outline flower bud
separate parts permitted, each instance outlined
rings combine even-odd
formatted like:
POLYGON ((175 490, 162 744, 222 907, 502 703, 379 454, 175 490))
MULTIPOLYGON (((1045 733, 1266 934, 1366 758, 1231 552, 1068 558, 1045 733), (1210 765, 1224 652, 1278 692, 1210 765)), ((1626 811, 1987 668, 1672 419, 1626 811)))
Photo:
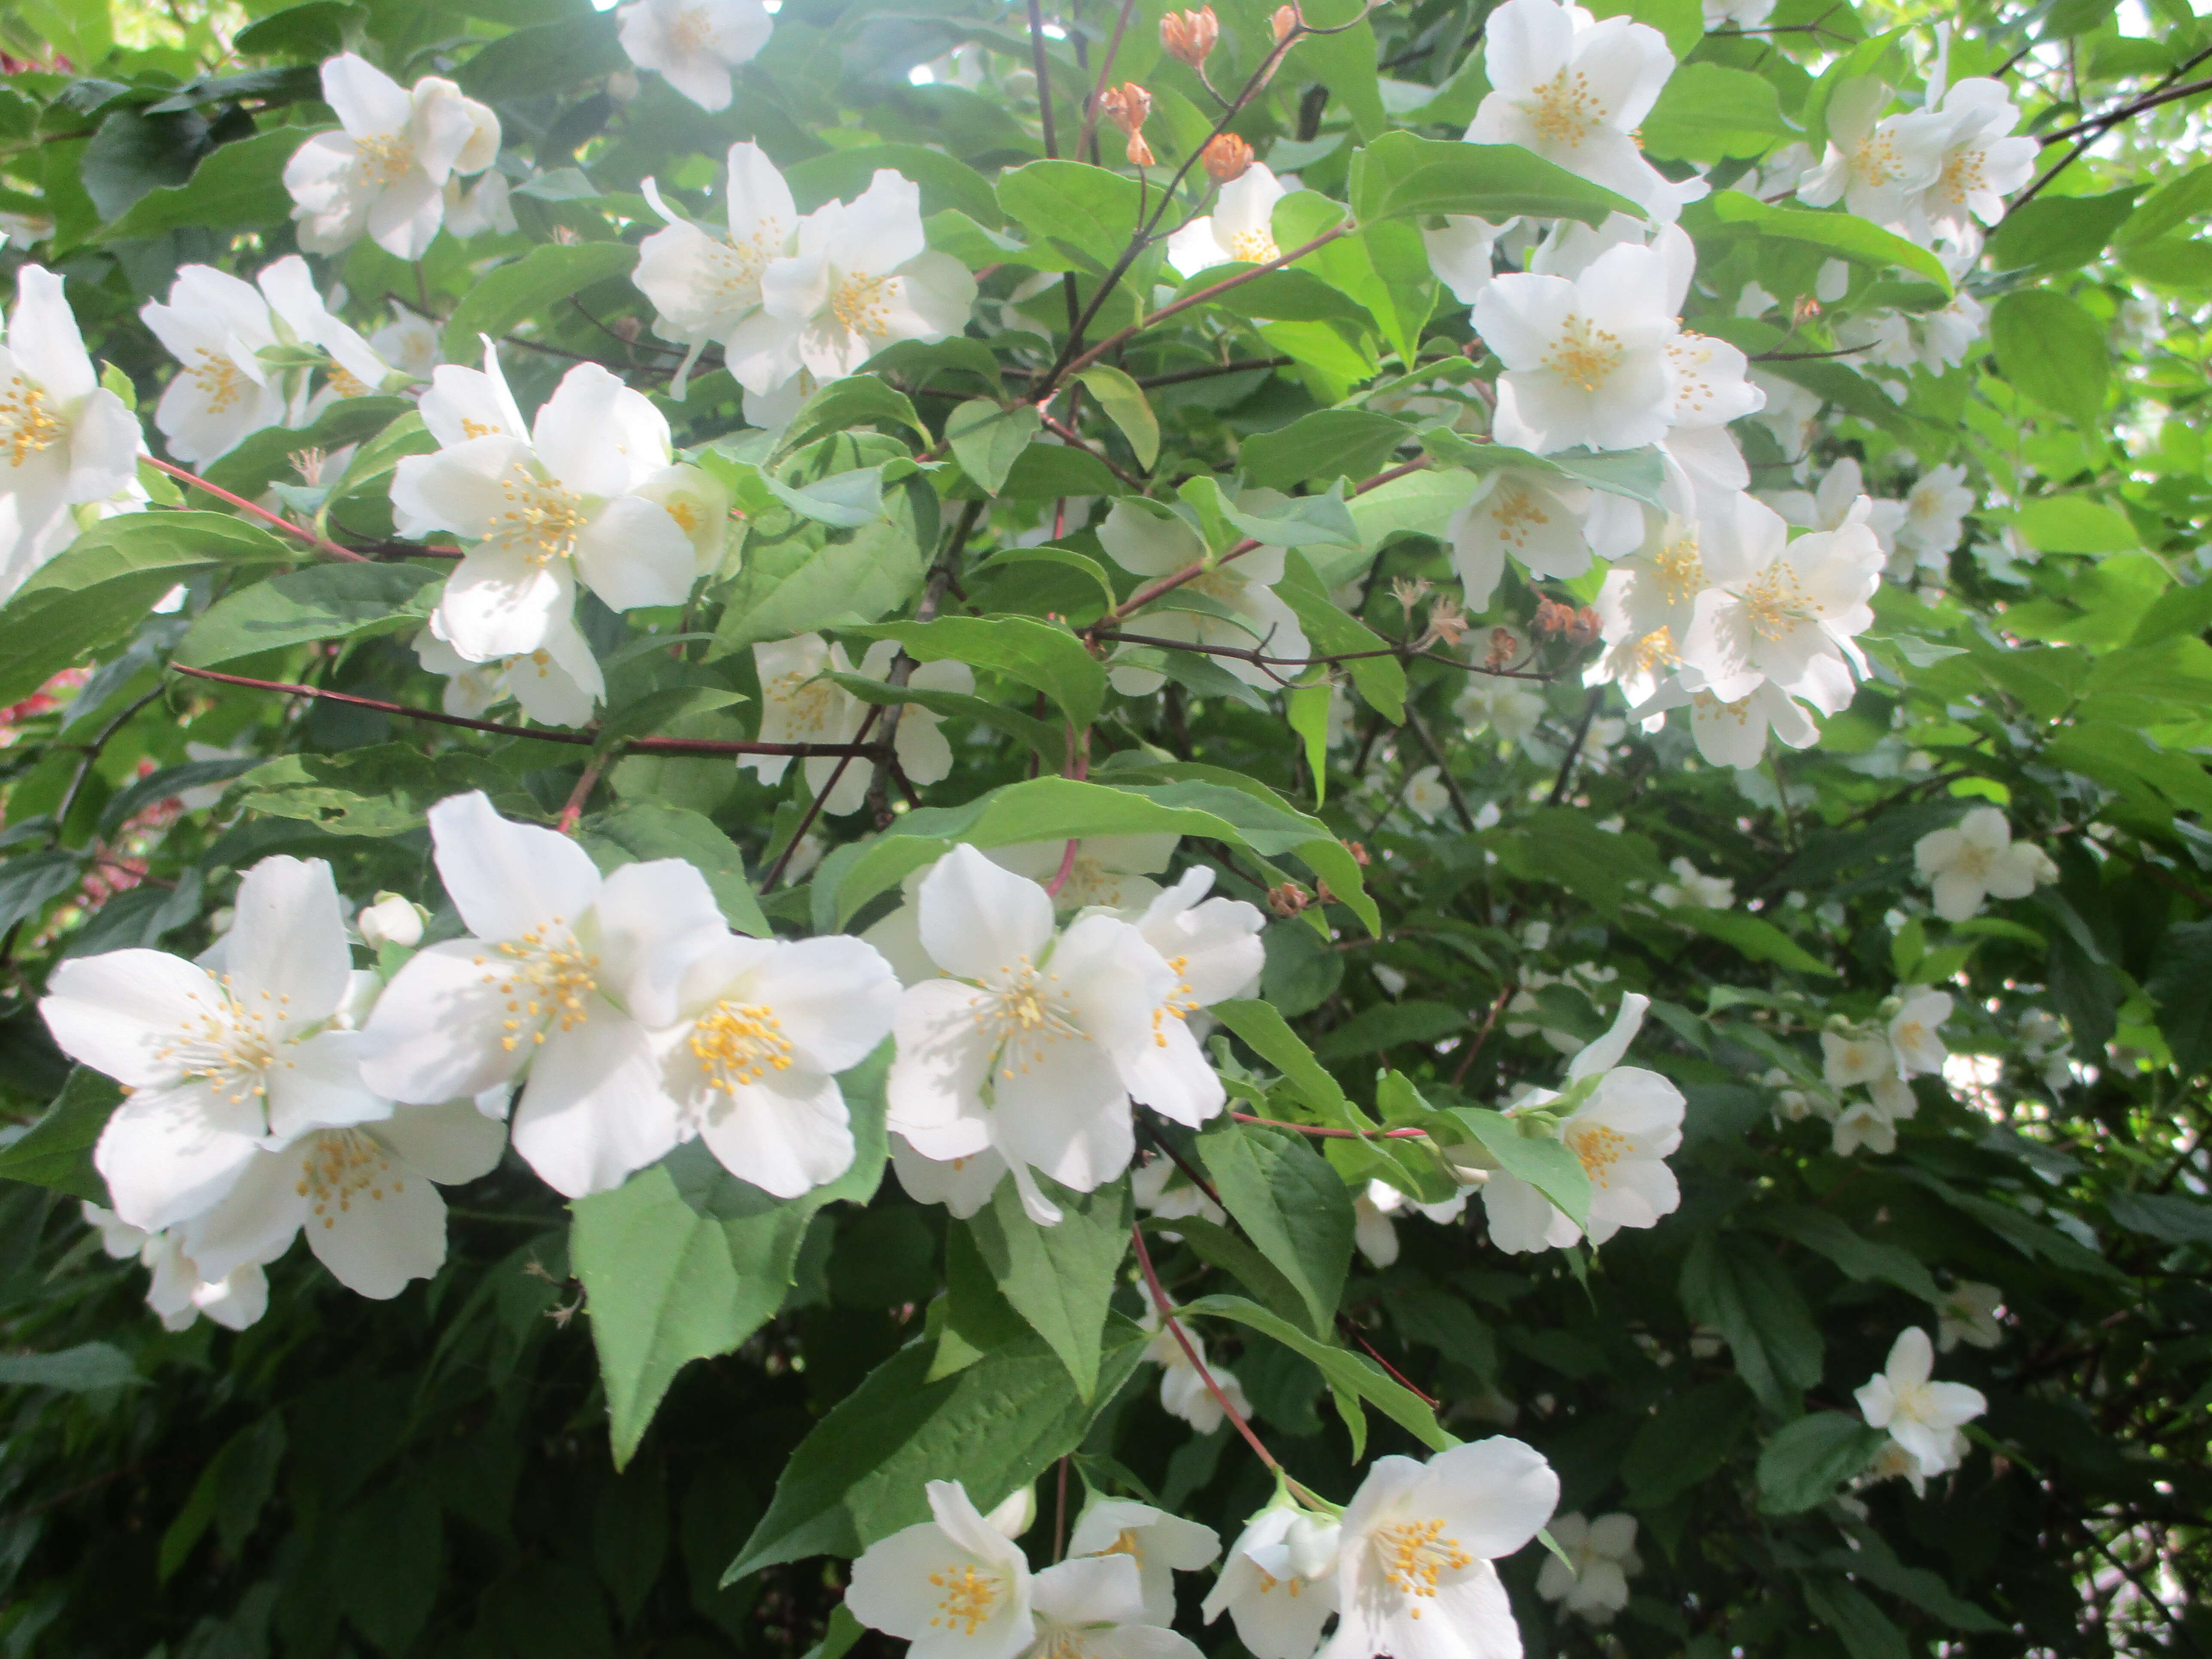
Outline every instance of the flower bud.
POLYGON ((1035 1488, 1033 1485, 1022 1487, 983 1517, 994 1528, 1009 1539, 1018 1539, 1034 1522, 1037 1510, 1035 1488))
POLYGON ((1152 99, 1148 91, 1135 82, 1126 82, 1120 86, 1109 88, 1099 96, 1099 106, 1121 131, 1133 136, 1141 129, 1149 114, 1152 99))
POLYGON ((1224 132, 1209 141, 1201 153, 1201 160, 1206 171, 1217 184, 1226 185, 1243 176, 1254 163, 1254 153, 1249 143, 1235 134, 1224 132))
POLYGON ((1312 1582, 1334 1571, 1342 1540, 1340 1524, 1326 1517, 1302 1513, 1291 1524, 1284 1540, 1290 1565, 1301 1578, 1312 1582))
POLYGON ((617 104, 626 104, 635 100, 641 94, 641 88, 638 76, 630 69, 623 68, 611 70, 606 77, 605 90, 608 96, 617 104))
POLYGON ((1164 51, 1194 69, 1201 67, 1218 39, 1218 21, 1210 4, 1190 11, 1167 14, 1161 21, 1161 40, 1164 51))
POLYGON ((1287 40, 1304 22, 1297 6, 1294 4, 1281 5, 1273 15, 1272 22, 1274 37, 1279 44, 1287 40))
POLYGON ((388 943, 411 949, 421 942, 426 915, 420 908, 396 893, 386 891, 378 893, 372 902, 361 908, 356 923, 364 941, 375 950, 388 943))

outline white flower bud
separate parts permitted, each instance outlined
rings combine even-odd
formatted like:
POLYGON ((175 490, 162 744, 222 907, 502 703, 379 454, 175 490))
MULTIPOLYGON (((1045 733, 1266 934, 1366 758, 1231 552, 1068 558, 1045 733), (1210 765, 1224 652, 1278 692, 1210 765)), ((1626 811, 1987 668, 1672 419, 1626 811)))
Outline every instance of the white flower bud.
POLYGON ((386 942, 410 949, 421 942, 427 912, 401 896, 386 891, 379 893, 372 902, 361 908, 356 921, 363 940, 373 949, 380 949, 386 942))
POLYGON ((1010 1540, 1021 1537, 1034 1522, 1037 1512, 1034 1484, 1020 1488, 983 1517, 993 1528, 1010 1540))

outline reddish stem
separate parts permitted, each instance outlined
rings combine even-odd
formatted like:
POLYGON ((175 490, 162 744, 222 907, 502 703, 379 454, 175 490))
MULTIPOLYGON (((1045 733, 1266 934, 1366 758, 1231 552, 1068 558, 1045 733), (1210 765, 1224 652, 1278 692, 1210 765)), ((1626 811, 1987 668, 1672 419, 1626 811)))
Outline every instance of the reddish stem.
POLYGON ((189 471, 149 454, 140 458, 158 469, 265 521, 327 556, 348 562, 371 562, 362 555, 348 550, 296 525, 280 515, 213 484, 189 471))
POLYGON ((1232 1112, 1228 1115, 1235 1121, 1278 1128, 1318 1138, 1365 1139, 1411 1139, 1423 1137, 1427 1132, 1416 1127, 1363 1131, 1333 1127, 1303 1124, 1232 1112))
POLYGON ((1056 899, 1072 875, 1077 854, 1079 842, 1076 838, 1072 837, 1067 840, 1061 861, 1057 872, 1046 885, 1047 893, 1056 899))
POLYGON ((1152 1260, 1140 1227, 1132 1226, 1132 1237, 1140 1268, 1164 1325, 1173 1336, 1223 1412, 1266 1466, 1281 1474, 1283 1467, 1256 1435, 1246 1419, 1234 1407, 1175 1316, 1152 1260))

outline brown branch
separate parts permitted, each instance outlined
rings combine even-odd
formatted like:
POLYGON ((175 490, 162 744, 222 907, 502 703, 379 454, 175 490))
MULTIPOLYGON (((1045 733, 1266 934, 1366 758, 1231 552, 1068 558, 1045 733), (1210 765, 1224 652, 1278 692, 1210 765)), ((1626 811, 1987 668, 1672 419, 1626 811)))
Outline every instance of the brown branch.
POLYGON ((201 490, 268 523, 326 556, 347 562, 369 562, 364 556, 344 548, 269 510, 211 483, 187 470, 155 457, 146 455, 140 457, 158 470, 185 481, 201 490))
POLYGON ((598 781, 607 757, 602 753, 593 755, 587 762, 559 816, 556 828, 563 835, 572 834, 583 808, 598 781))
POLYGON ((1164 1326, 1172 1334, 1191 1365, 1200 1376, 1218 1407, 1266 1466, 1287 1480, 1280 1463, 1259 1438, 1243 1416, 1235 1408, 1174 1314, 1153 1264, 1140 1226, 1133 1225, 1131 1234, 1139 1267, 1164 1326))
MULTIPOLYGON (((829 795, 835 791, 855 753, 862 752, 857 744, 848 745, 821 788, 816 792, 805 815, 761 884, 761 892, 772 890, 783 874, 802 839, 819 816, 829 795)), ((857 738, 865 738, 882 711, 883 705, 871 705, 855 735, 857 738)))
POLYGON ((1141 493, 1147 488, 1146 481, 1133 475, 1117 465, 1092 444, 1060 420, 1041 410, 1040 416, 1043 425, 1069 445, 1100 461, 1115 477, 1133 489, 1141 493))

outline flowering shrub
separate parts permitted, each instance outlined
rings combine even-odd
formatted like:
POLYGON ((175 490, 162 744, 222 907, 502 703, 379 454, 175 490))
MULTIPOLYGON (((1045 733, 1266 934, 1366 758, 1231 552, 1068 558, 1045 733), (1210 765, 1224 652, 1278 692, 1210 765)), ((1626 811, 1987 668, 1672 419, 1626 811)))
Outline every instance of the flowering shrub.
POLYGON ((253 4, 242 14, 47 4, 10 13, 0 437, 0 1027, 9 1455, 0 1482, 6 1650, 114 1656, 914 1652, 922 1659, 1510 1659, 1522 1651, 1744 1655, 2177 1651, 2208 1644, 2204 1391, 2212 957, 2202 364, 2201 24, 2182 8, 1976 8, 1936 22, 1844 3, 1413 4, 957 3, 903 13, 828 0, 253 4))

